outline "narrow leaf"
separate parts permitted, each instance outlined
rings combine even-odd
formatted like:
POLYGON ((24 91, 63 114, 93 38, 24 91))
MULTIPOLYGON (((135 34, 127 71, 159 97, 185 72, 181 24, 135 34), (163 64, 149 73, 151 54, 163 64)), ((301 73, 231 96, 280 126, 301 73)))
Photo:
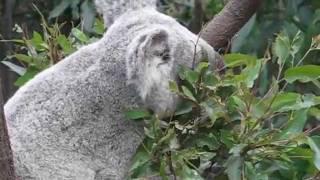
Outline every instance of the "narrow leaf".
POLYGON ((25 74, 26 73, 26 69, 23 67, 16 65, 9 61, 1 61, 1 63, 7 66, 13 71, 19 75, 21 76, 25 74))
POLYGON ((136 109, 133 109, 125 112, 124 114, 126 118, 134 120, 145 118, 150 116, 150 112, 149 111, 144 109, 139 109, 140 108, 136 109))
POLYGON ((314 153, 314 163, 318 170, 320 171, 320 136, 314 136, 312 137, 308 137, 308 142, 310 147, 314 153))

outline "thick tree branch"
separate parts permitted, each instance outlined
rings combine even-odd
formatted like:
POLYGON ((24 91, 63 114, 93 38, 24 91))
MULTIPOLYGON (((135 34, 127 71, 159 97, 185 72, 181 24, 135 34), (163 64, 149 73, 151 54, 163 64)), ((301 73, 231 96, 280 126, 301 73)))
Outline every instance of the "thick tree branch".
POLYGON ((201 34, 201 37, 205 40, 217 50, 224 49, 228 44, 228 43, 237 32, 241 29, 257 10, 261 4, 262 4, 263 0, 230 0, 224 8, 219 14, 215 16, 213 20, 209 22, 201 34))
POLYGON ((203 3, 202 1, 204 0, 195 0, 194 3, 193 16, 190 25, 189 29, 194 33, 199 33, 202 27, 202 26, 204 15, 203 3))
MULTIPOLYGON (((6 123, 3 110, 3 105, 10 95, 10 91, 11 87, 9 71, 4 67, 0 64, 0 180, 14 180, 15 178, 13 163, 12 155, 7 129, 6 123)), ((0 26, 0 32, 2 36, 1 38, 7 39, 11 39, 12 37, 13 16, 15 4, 15 0, 1 0, 1 9, 0 18, 1 22, 0 23, 3 26, 0 26)), ((12 49, 12 44, 10 43, 0 44, 0 49, 3 49, 0 53, 0 60, 8 54, 12 49)))
MULTIPOLYGON (((6 124, 4 113, 3 111, 4 99, 2 91, 0 91, 0 179, 3 180, 13 180, 15 179, 13 163, 12 156, 7 129, 6 124)), ((0 89, 2 88, 1 83, 2 80, 0 76, 0 89)))

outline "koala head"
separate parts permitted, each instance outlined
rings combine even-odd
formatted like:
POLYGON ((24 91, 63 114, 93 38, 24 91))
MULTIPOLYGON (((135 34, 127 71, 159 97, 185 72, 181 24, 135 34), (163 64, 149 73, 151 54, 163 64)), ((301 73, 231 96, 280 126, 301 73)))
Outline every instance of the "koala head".
POLYGON ((180 64, 188 67, 192 66, 194 59, 196 63, 205 58, 212 62, 215 60, 215 53, 212 47, 204 41, 181 26, 173 27, 163 26, 159 25, 140 33, 129 45, 126 58, 127 73, 128 83, 135 85, 140 95, 146 106, 150 108, 162 117, 171 116, 179 102, 179 97, 169 90, 169 80, 178 81, 177 69, 180 64))

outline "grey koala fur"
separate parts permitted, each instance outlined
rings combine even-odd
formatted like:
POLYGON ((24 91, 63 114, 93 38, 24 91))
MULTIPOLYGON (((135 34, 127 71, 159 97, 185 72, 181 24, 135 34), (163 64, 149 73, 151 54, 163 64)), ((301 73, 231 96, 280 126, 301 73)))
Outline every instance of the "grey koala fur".
MULTIPOLYGON (((125 120, 122 113, 126 108, 143 105, 164 116, 171 113, 180 99, 168 90, 168 80, 177 80, 177 65, 185 65, 191 67, 194 56, 194 50, 198 37, 182 26, 172 18, 162 14, 152 9, 145 8, 135 11, 127 12, 112 25, 101 40, 83 47, 57 64, 39 74, 20 89, 7 103, 4 108, 13 153, 16 172, 19 178, 23 180, 88 180, 123 179, 127 174, 129 162, 143 138, 143 125, 138 123, 125 120)), ((196 60, 206 57, 213 61, 215 60, 215 52, 207 43, 200 39, 196 49, 197 54, 196 60)))
POLYGON ((117 18, 129 10, 140 9, 146 7, 156 9, 157 5, 157 0, 95 0, 95 4, 99 13, 103 14, 104 21, 105 25, 105 27, 109 28, 117 18))

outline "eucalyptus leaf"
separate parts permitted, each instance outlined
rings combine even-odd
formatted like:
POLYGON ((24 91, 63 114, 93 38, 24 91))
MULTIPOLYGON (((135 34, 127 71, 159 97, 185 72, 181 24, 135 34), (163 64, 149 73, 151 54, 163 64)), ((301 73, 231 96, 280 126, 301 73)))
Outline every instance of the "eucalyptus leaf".
POLYGON ((84 32, 76 28, 73 28, 72 31, 71 31, 74 36, 83 43, 87 43, 89 42, 89 38, 86 36, 84 32))
POLYGON ((90 2, 87 0, 85 0, 81 5, 81 16, 83 21, 83 25, 84 29, 88 32, 92 32, 93 31, 93 27, 95 20, 95 9, 92 4, 92 2, 90 2))
POLYGON ((277 37, 273 45, 273 52, 278 58, 278 64, 282 66, 286 61, 289 58, 290 54, 291 45, 290 47, 290 41, 289 37, 285 35, 280 33, 277 37))
POLYGON ((22 67, 12 63, 13 62, 7 61, 1 61, 1 63, 5 65, 10 68, 10 69, 16 73, 21 76, 25 74, 26 72, 26 68, 22 67))
POLYGON ((256 58, 252 56, 238 53, 239 54, 226 54, 224 57, 224 61, 227 67, 231 68, 243 65, 251 66, 250 67, 256 64, 256 58))
POLYGON ((238 156, 237 156, 231 155, 226 162, 225 167, 226 165, 226 172, 228 176, 229 180, 241 180, 242 175, 241 175, 243 163, 242 161, 243 161, 242 157, 238 156))
POLYGON ((138 108, 136 109, 132 109, 125 112, 124 114, 127 119, 130 119, 135 120, 149 117, 151 115, 149 111, 145 109, 138 108))
POLYGON ((285 79, 290 83, 291 83, 298 80, 302 82, 308 82, 319 79, 320 77, 320 66, 316 65, 303 65, 305 66, 301 66, 293 68, 286 70, 285 75, 285 79))
POLYGON ((314 153, 314 163, 318 170, 320 171, 320 136, 315 136, 311 137, 308 137, 308 141, 309 145, 313 151, 314 153))
POLYGON ((70 6, 72 1, 62 0, 61 0, 59 4, 56 6, 55 7, 50 13, 49 15, 49 19, 55 18, 59 16, 70 6))
POLYGON ((39 73, 39 70, 36 68, 32 66, 30 66, 29 68, 28 66, 26 73, 22 75, 22 76, 18 78, 14 84, 15 85, 20 87, 26 83, 30 80, 37 74, 39 73))
POLYGON ((64 35, 59 35, 57 39, 57 42, 59 45, 63 50, 66 54, 71 54, 73 50, 72 44, 70 40, 64 35))
POLYGON ((191 100, 195 102, 197 101, 192 93, 187 87, 183 86, 182 85, 182 90, 185 96, 189 98, 191 100))
POLYGON ((288 138, 290 135, 295 134, 302 133, 303 129, 304 128, 307 121, 307 115, 308 109, 304 109, 294 112, 293 114, 289 120, 288 125, 282 132, 281 135, 282 138, 288 138))

